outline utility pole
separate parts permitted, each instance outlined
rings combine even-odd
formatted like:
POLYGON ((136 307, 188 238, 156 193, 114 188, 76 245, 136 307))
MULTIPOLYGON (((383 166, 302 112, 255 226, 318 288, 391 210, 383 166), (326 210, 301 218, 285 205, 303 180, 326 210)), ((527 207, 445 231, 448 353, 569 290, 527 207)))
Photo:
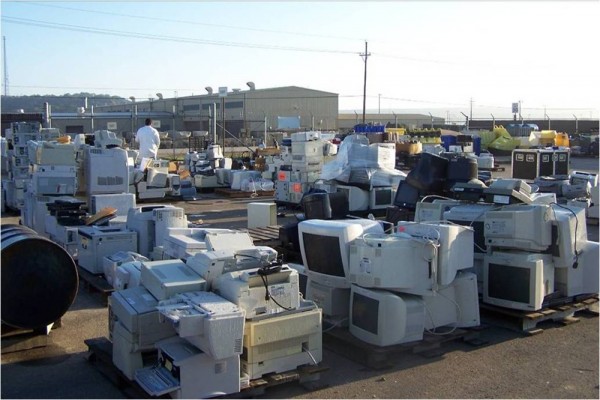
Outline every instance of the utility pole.
POLYGON ((366 93, 367 71, 367 63, 368 57, 372 54, 368 53, 368 42, 365 41, 365 52, 360 54, 364 61, 364 76, 363 97, 363 107, 362 120, 362 124, 365 124, 366 101, 366 93))
POLYGON ((469 119, 472 120, 473 116, 472 117, 473 105, 473 98, 470 98, 470 115, 469 119))
POLYGON ((9 81, 7 69, 7 65, 6 44, 6 38, 7 37, 3 36, 3 44, 4 70, 4 95, 7 96, 9 95, 9 81))

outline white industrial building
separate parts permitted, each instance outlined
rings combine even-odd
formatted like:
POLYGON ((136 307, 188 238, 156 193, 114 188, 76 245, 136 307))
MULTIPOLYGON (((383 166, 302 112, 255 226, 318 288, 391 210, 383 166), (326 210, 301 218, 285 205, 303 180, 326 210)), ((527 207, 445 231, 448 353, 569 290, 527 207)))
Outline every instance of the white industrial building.
MULTIPOLYGON (((216 115, 217 133, 221 133, 221 126, 224 118, 225 129, 233 135, 242 137, 252 135, 257 136, 266 130, 271 131, 304 129, 337 130, 338 106, 338 94, 293 86, 265 89, 255 89, 253 84, 248 82, 249 90, 234 89, 227 91, 226 95, 207 87, 207 94, 173 98, 162 98, 145 100, 130 98, 131 104, 97 107, 94 111, 103 118, 109 117, 113 111, 117 115, 128 112, 131 121, 124 121, 113 130, 118 132, 136 129, 143 124, 142 114, 147 115, 157 114, 154 118, 159 124, 159 130, 206 131, 213 132, 213 116, 216 115), (224 103, 224 114, 221 112, 224 103)), ((100 129, 107 129, 99 120, 95 126, 100 129)))

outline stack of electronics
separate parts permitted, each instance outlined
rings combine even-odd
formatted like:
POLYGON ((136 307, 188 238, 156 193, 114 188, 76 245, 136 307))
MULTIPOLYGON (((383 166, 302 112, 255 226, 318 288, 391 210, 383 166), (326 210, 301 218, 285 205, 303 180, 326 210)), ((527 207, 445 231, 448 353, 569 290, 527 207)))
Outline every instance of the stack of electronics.
POLYGON ((471 229, 450 224, 402 222, 397 224, 397 232, 390 235, 365 235, 351 245, 348 277, 352 284, 349 323, 349 331, 358 338, 374 345, 383 346, 422 340, 425 332, 436 334, 450 333, 459 328, 478 326, 480 322, 476 275, 465 270, 473 267, 473 233, 471 229))
POLYGON ((142 180, 136 179, 136 185, 137 195, 140 200, 164 198, 167 194, 177 196, 181 195, 181 181, 179 175, 169 173, 169 160, 148 160, 144 166, 145 170, 142 180))
POLYGON ((573 171, 569 177, 569 184, 580 188, 585 186, 589 190, 589 195, 585 196, 579 196, 573 195, 567 204, 580 207, 585 208, 587 217, 597 219, 599 218, 600 201, 599 199, 600 191, 600 187, 598 184, 598 175, 596 174, 585 172, 573 171))
POLYGON ((113 344, 113 362, 129 379, 133 379, 136 370, 156 363, 156 353, 155 344, 162 339, 173 337, 177 334, 172 324, 161 322, 157 308, 158 302, 183 292, 205 290, 206 282, 180 260, 170 260, 166 261, 141 261, 141 276, 137 285, 131 285, 128 289, 115 291, 109 298, 109 331, 113 344))
POLYGON ((193 183, 196 188, 204 188, 229 187, 231 183, 230 175, 232 170, 233 159, 224 157, 222 149, 220 145, 214 144, 207 147, 206 151, 198 153, 194 152, 186 155, 186 164, 193 178, 193 183))
POLYGON ((521 180, 500 180, 501 185, 495 189, 490 185, 491 192, 486 194, 489 200, 497 203, 469 203, 464 201, 435 199, 432 203, 418 202, 414 221, 437 221, 444 220, 456 224, 470 227, 474 230, 473 265, 478 281, 478 287, 485 303, 521 310, 538 310, 554 302, 581 295, 598 293, 598 243, 588 241, 584 208, 575 206, 533 201, 525 203, 518 200, 527 200, 525 184, 521 180), (509 182, 521 182, 522 188, 511 186, 509 182))
POLYGON ((554 299, 598 293, 598 242, 587 241, 587 232, 584 208, 555 204, 532 204, 528 205, 511 205, 486 212, 484 222, 484 234, 488 252, 484 255, 483 274, 483 302, 491 304, 520 310, 535 311, 552 304, 554 299))
POLYGON ((87 207, 85 202, 73 197, 61 196, 46 204, 47 211, 45 212, 44 227, 45 235, 50 239, 62 247, 76 260, 78 256, 78 229, 84 226, 87 215, 87 207))
POLYGON ((349 220, 341 221, 309 220, 300 223, 298 228, 304 266, 308 277, 307 298, 315 301, 322 308, 325 321, 338 326, 348 326, 351 333, 361 340, 379 346, 385 346, 421 340, 424 332, 443 333, 440 328, 445 327, 447 333, 459 327, 470 327, 479 325, 479 314, 476 275, 463 270, 473 267, 473 233, 471 229, 450 224, 430 223, 398 222, 397 233, 385 234, 379 222, 368 220, 349 220))
POLYGON ((320 139, 320 133, 313 131, 293 133, 291 139, 291 162, 285 165, 281 165, 277 174, 277 179, 275 183, 275 197, 277 201, 286 203, 299 204, 305 192, 309 190, 318 179, 323 165, 324 155, 324 148, 325 142, 320 139))
POLYGON ((30 140, 27 144, 28 156, 28 162, 31 167, 31 178, 26 185, 24 206, 21 210, 22 223, 45 235, 45 216, 49 213, 45 205, 65 196, 74 196, 77 189, 77 180, 75 164, 75 145, 55 142, 30 140))
POLYGON ((321 177, 325 180, 323 185, 316 185, 330 192, 340 192, 345 194, 348 199, 350 212, 385 209, 392 205, 395 197, 396 188, 405 177, 404 173, 395 170, 396 148, 394 143, 375 143, 369 144, 369 139, 364 135, 357 134, 347 136, 341 145, 335 160, 325 165, 321 177))
POLYGON ((440 156, 429 153, 421 153, 418 163, 408 174, 405 180, 400 182, 395 194, 394 205, 403 208, 414 210, 419 199, 424 196, 433 195, 454 196, 455 192, 459 196, 475 196, 474 201, 478 201, 477 197, 485 186, 478 178, 478 169, 476 159, 461 153, 444 153, 440 156))
MULTIPOLYGON (((25 204, 25 192, 30 191, 27 187, 31 179, 32 168, 30 164, 28 141, 52 140, 56 139, 61 135, 57 129, 42 129, 39 122, 19 122, 11 124, 10 128, 5 133, 7 144, 3 157, 8 160, 7 165, 8 178, 2 180, 2 187, 5 193, 7 207, 15 210, 19 210, 23 208, 25 204), (9 146, 13 148, 8 150, 9 146)), ((56 194, 56 186, 51 194, 56 194)))
MULTIPOLYGON (((299 294, 297 272, 279 261, 275 250, 267 247, 254 247, 247 233, 222 230, 218 232, 205 232, 206 249, 189 258, 185 264, 182 260, 140 261, 140 280, 126 289, 115 291, 109 300, 109 330, 113 345, 113 363, 130 379, 135 379, 148 394, 155 396, 167 394, 174 398, 204 398, 236 393, 249 385, 249 381, 267 374, 293 370, 302 365, 316 363, 321 360, 321 313, 314 303, 303 300, 299 294)), ((124 259, 132 255, 123 254, 124 259)))

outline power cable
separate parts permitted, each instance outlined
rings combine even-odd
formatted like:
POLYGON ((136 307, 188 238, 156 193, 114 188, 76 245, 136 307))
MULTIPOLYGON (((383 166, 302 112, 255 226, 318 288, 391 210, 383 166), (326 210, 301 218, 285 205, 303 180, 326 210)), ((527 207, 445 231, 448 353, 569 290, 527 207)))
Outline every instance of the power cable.
POLYGON ((182 43, 219 46, 234 47, 274 50, 287 51, 308 52, 338 54, 356 54, 358 52, 328 49, 304 48, 298 47, 269 45, 250 43, 235 42, 208 40, 181 37, 147 34, 143 33, 113 30, 57 23, 7 16, 2 16, 2 20, 7 23, 35 26, 45 28, 73 31, 123 37, 166 41, 182 43))
POLYGON ((215 24, 195 21, 152 17, 103 11, 95 10, 89 10, 70 7, 53 5, 31 2, 23 2, 22 4, 68 10, 88 13, 122 17, 133 18, 146 21, 151 20, 151 21, 168 22, 174 23, 221 28, 250 31, 271 33, 322 38, 328 38, 332 39, 358 41, 362 39, 328 35, 321 35, 302 32, 297 32, 248 27, 234 26, 231 25, 215 24))

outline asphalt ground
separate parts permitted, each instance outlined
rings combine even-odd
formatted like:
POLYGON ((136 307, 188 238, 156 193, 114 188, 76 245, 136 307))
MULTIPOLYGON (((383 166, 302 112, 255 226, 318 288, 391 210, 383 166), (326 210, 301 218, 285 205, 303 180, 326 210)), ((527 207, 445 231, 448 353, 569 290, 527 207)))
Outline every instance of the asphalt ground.
MULTIPOLYGON (((295 382, 268 389, 263 398, 595 398, 599 398, 599 326, 597 316, 581 313, 579 322, 566 326, 551 322, 543 324, 544 332, 530 337, 501 325, 490 325, 480 333, 483 345, 475 347, 459 341, 443 343, 440 353, 424 355, 403 353, 394 360, 391 369, 373 370, 324 348, 322 364, 329 369, 322 373, 320 381, 321 389, 309 391, 295 382)), ((124 394, 109 381, 86 359, 87 349, 84 339, 108 336, 107 310, 98 294, 90 292, 80 287, 76 301, 62 319, 62 327, 54 330, 50 333, 51 344, 46 347, 1 355, 0 371, 1 387, 0 394, 2 398, 125 398, 124 394)), ((210 193, 201 193, 197 201, 172 203, 184 207, 189 219, 202 220, 204 226, 242 228, 246 225, 246 204, 254 199, 225 199, 210 193)), ((572 158, 571 169, 598 173, 598 159, 572 158)), ((598 242, 598 226, 588 225, 588 237, 598 242)), ((2 223, 18 223, 18 216, 2 214, 2 223)), ((492 174, 495 177, 510 177, 510 166, 498 161, 508 170, 492 174)), ((278 218, 279 224, 293 219, 294 211, 285 211, 285 217, 278 218)))

